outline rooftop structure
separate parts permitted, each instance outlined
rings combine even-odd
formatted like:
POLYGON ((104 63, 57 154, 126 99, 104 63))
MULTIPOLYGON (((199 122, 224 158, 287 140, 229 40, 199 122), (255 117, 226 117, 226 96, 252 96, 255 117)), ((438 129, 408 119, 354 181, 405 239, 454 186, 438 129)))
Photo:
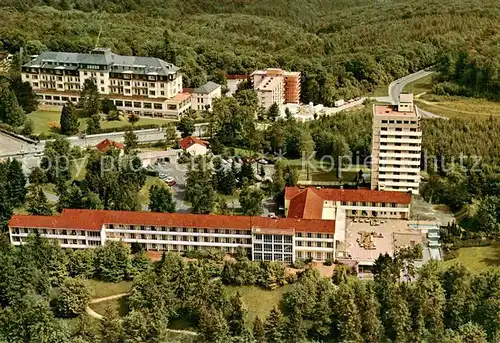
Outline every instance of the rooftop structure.
POLYGON ((244 247, 254 260, 278 260, 288 262, 294 261, 296 256, 309 256, 320 261, 334 256, 334 221, 287 218, 274 219, 262 217, 185 214, 181 213, 165 213, 64 209, 60 215, 48 216, 14 215, 9 222, 9 233, 11 241, 16 246, 25 242, 28 235, 36 232, 47 238, 57 240, 63 248, 87 248, 102 245, 111 240, 121 240, 128 244, 137 243, 147 250, 160 251, 185 251, 210 248, 220 249, 229 253, 234 253, 237 247, 244 247), (310 236, 315 238, 315 245, 306 244, 310 236))
POLYGON ((415 194, 419 192, 422 133, 420 119, 414 106, 412 94, 401 94, 398 105, 394 106, 382 105, 373 105, 372 161, 371 168, 371 189, 400 191, 405 192, 410 191, 415 194))
POLYGON ((189 93, 187 97, 179 96, 182 92, 182 76, 178 67, 170 63, 157 58, 134 56, 121 56, 106 48, 97 48, 88 53, 50 52, 43 52, 22 67, 22 79, 30 84, 44 104, 60 106, 68 101, 79 102, 79 94, 86 79, 92 79, 97 86, 99 93, 108 98, 122 111, 128 114, 174 119, 178 119, 181 114, 187 112, 191 105, 189 93))
POLYGON ((348 258, 359 263, 360 266, 372 266, 378 255, 387 253, 392 257, 396 251, 404 247, 412 247, 419 244, 423 245, 425 234, 422 230, 412 228, 410 221, 392 220, 357 220, 353 219, 348 221, 346 227, 346 234, 345 241, 339 244, 337 255, 340 258, 348 258))

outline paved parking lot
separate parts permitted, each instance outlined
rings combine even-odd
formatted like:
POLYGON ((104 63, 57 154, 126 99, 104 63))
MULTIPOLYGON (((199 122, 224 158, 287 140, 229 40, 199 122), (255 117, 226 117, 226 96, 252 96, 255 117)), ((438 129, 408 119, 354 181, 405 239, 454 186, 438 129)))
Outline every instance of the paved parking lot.
MULTIPOLYGON (((177 203, 177 212, 189 212, 190 208, 188 203, 186 201, 186 177, 188 170, 188 164, 181 164, 175 163, 167 163, 159 164, 153 167, 160 173, 172 177, 176 180, 176 184, 172 188, 174 193, 173 196, 177 203)), ((270 213, 277 213, 277 206, 272 198, 265 198, 263 202, 263 215, 266 215, 270 213)), ((266 178, 271 176, 274 171, 274 167, 271 165, 265 165, 264 168, 266 174, 266 178)), ((227 203, 230 208, 239 208, 240 205, 237 199, 227 203)), ((260 165, 254 164, 253 167, 256 172, 260 169, 260 165)), ((225 167, 230 168, 229 164, 225 167)))

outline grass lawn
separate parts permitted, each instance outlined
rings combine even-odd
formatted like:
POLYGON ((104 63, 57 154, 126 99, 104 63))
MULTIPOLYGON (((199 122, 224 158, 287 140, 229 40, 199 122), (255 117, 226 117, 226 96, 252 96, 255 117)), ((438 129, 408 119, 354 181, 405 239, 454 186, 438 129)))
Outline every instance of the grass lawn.
POLYGON ((374 97, 379 97, 388 96, 388 85, 384 84, 385 85, 379 85, 371 92, 365 95, 365 96, 374 97))
POLYGON ((93 279, 88 281, 90 286, 93 290, 93 298, 96 299, 115 295, 124 293, 128 293, 131 289, 132 285, 132 281, 123 281, 116 283, 111 283, 93 279))
POLYGON ((129 311, 128 302, 127 296, 122 298, 105 301, 93 304, 90 304, 90 307, 96 312, 101 315, 105 315, 108 309, 109 308, 116 311, 119 316, 126 316, 129 311))
MULTIPOLYGON (((414 101, 419 107, 432 113, 449 117, 473 117, 485 115, 500 115, 500 102, 489 101, 489 100, 482 98, 477 98, 453 96, 439 96, 428 94, 414 101)), ((411 92, 415 95, 423 93, 430 93, 433 86, 433 76, 436 74, 432 74, 410 83, 404 88, 404 91, 411 92)))
MULTIPOLYGON (((39 110, 27 115, 33 121, 34 127, 34 134, 38 134, 43 133, 47 134, 52 133, 59 133, 59 129, 55 127, 50 127, 48 123, 55 123, 58 127, 60 120, 60 111, 51 111, 39 110)), ((116 121, 107 121, 103 118, 101 121, 101 128, 110 128, 126 126, 131 124, 126 119, 122 118, 122 120, 116 121)), ((153 124, 162 125, 167 123, 168 121, 162 119, 146 118, 141 118, 135 125, 144 125, 153 124)), ((86 128, 86 122, 87 118, 79 118, 79 127, 80 131, 84 132, 86 128)))
POLYGON ((406 85, 403 90, 405 92, 412 93, 415 95, 422 94, 420 93, 428 92, 432 89, 433 85, 432 80, 434 74, 432 74, 425 77, 412 82, 406 85))
MULTIPOLYGON (((329 161, 324 161, 312 160, 311 165, 309 169, 309 181, 338 181, 336 168, 332 166, 329 161)), ((349 168, 342 168, 340 178, 345 182, 352 182, 361 168, 365 173, 368 171, 367 167, 354 165, 349 168)), ((298 171, 299 175, 299 180, 304 181, 308 181, 308 174, 307 170, 306 165, 302 166, 302 162, 299 158, 294 160, 288 160, 287 162, 290 166, 298 171)))
POLYGON ((437 101, 433 101, 421 99, 415 101, 417 106, 432 113, 450 117, 484 117, 492 115, 496 116, 500 115, 500 102, 488 101, 490 100, 479 98, 453 97, 432 97, 432 100, 439 100, 437 101))
POLYGON ((280 306, 283 295, 290 286, 281 287, 273 291, 264 289, 256 286, 229 286, 226 288, 229 295, 239 292, 248 310, 248 322, 253 326, 253 322, 257 316, 264 320, 275 306, 280 306))
POLYGON ((443 262, 444 267, 448 267, 456 263, 460 263, 469 269, 472 273, 479 273, 491 269, 500 268, 500 243, 497 243, 490 246, 478 247, 466 247, 458 250, 458 257, 454 259, 443 262))

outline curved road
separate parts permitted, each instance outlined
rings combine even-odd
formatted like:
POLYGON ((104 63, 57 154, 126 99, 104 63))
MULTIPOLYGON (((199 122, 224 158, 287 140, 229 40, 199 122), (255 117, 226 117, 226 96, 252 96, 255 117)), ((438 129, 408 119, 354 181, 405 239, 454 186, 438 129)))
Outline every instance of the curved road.
MULTIPOLYGON (((399 96, 403 91, 406 86, 410 83, 418 80, 432 74, 435 72, 425 69, 408 75, 401 78, 392 82, 388 87, 388 96, 380 97, 375 97, 376 101, 388 103, 395 105, 398 103, 399 96)), ((418 114, 423 118, 442 119, 448 119, 448 118, 438 115, 432 113, 417 107, 418 114)))

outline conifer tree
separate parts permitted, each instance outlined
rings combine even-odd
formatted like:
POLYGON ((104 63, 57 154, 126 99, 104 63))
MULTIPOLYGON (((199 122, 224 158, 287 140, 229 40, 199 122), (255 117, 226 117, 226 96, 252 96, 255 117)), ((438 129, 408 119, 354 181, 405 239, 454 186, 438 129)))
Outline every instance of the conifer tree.
POLYGON ((262 320, 257 316, 254 321, 253 326, 253 336, 254 340, 258 343, 265 343, 266 339, 264 324, 262 320))
POLYGON ((8 166, 7 174, 9 197, 11 200, 11 206, 16 207, 21 206, 24 202, 26 198, 27 191, 26 186, 26 178, 22 169, 22 166, 20 162, 14 159, 7 162, 8 166))
POLYGON ((60 127, 62 135, 72 135, 77 133, 79 128, 78 118, 76 116, 75 109, 72 103, 68 101, 63 107, 61 111, 60 122, 60 127))
POLYGON ((199 335, 198 340, 200 343, 205 342, 222 343, 226 343, 230 341, 230 334, 228 326, 226 320, 220 311, 216 309, 212 306, 208 307, 209 308, 204 307, 200 310, 199 329, 199 335))
POLYGON ((45 194, 41 187, 33 187, 30 191, 27 198, 27 210, 29 214, 36 215, 48 216, 52 215, 52 211, 45 194))
POLYGON ((266 341, 268 343, 282 343, 286 341, 284 336, 285 332, 285 320, 281 311, 275 306, 271 311, 269 316, 264 324, 264 329, 266 341))
POLYGON ((247 335, 246 322, 247 324, 247 310, 241 298, 241 295, 237 292, 230 300, 227 319, 228 323, 229 329, 231 336, 242 336, 247 335))

